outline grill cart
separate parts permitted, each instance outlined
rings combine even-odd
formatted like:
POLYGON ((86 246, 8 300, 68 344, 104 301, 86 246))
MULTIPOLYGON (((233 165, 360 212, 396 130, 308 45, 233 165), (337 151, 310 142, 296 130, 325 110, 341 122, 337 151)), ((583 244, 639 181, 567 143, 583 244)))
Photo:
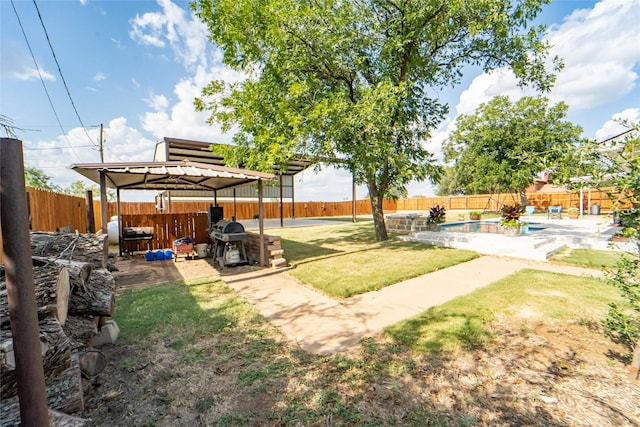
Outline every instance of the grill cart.
POLYGON ((249 262, 245 249, 244 243, 248 236, 244 229, 243 225, 239 222, 233 221, 220 220, 215 225, 210 235, 213 244, 213 254, 214 258, 219 264, 221 268, 227 266, 248 264, 249 262))

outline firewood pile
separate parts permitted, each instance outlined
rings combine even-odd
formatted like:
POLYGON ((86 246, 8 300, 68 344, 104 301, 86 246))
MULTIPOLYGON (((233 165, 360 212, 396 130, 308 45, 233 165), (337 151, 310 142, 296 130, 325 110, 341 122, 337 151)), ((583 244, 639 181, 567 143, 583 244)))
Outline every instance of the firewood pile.
MULTIPOLYGON (((107 236, 102 234, 87 234, 31 232, 31 243, 35 290, 40 332, 41 347, 50 413, 51 425, 79 426, 85 424, 86 420, 72 416, 84 410, 83 391, 87 381, 104 363, 95 361, 94 342, 104 318, 112 316, 115 304, 115 280, 108 268, 108 247, 107 236)), ((0 414, 0 427, 20 425, 19 406, 15 373, 15 361, 4 270, 0 264, 0 414)))
MULTIPOLYGON (((264 235, 264 239, 266 263, 275 269, 279 267, 287 267, 287 261, 284 257, 284 251, 281 246, 281 236, 264 235)), ((256 260, 260 260, 260 241, 259 234, 253 233, 248 233, 248 238, 245 244, 247 255, 256 260)))

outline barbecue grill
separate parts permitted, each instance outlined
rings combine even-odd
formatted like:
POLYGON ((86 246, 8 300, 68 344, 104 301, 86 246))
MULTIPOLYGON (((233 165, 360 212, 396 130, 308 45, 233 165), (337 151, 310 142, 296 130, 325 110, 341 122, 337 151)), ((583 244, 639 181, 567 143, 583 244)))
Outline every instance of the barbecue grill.
POLYGON ((122 233, 122 240, 124 244, 125 248, 127 252, 131 252, 129 249, 132 242, 138 243, 139 242, 147 242, 148 250, 150 250, 152 241, 154 237, 154 227, 124 227, 122 233))
POLYGON ((249 261, 247 257, 244 243, 248 236, 241 223, 234 221, 221 220, 212 226, 212 230, 210 236, 214 244, 213 256, 218 262, 221 268, 226 266, 235 265, 248 264, 249 261))

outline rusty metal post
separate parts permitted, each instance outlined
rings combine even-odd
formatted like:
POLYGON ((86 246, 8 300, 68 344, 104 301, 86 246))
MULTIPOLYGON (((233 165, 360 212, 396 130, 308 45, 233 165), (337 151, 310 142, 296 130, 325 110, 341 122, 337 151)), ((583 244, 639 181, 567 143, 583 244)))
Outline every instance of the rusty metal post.
POLYGON ((87 233, 96 233, 95 224, 94 212, 93 201, 93 196, 91 190, 86 190, 85 196, 87 208, 87 233))
POLYGON ((22 142, 16 139, 0 138, 0 225, 3 241, 3 259, 5 266, 7 295, 16 367, 17 390, 19 399, 21 422, 22 426, 49 426, 47 400, 36 304, 33 276, 25 185, 22 142))

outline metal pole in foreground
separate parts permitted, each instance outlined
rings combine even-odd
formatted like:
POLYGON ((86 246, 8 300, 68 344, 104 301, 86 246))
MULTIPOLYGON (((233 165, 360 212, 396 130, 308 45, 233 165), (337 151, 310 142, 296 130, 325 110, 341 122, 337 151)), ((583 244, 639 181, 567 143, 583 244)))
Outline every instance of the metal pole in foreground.
POLYGON ((49 422, 46 392, 33 278, 28 216, 25 186, 22 142, 16 139, 0 138, 0 220, 3 242, 3 259, 5 266, 7 295, 15 358, 17 389, 19 399, 21 422, 22 426, 48 426, 49 422))

